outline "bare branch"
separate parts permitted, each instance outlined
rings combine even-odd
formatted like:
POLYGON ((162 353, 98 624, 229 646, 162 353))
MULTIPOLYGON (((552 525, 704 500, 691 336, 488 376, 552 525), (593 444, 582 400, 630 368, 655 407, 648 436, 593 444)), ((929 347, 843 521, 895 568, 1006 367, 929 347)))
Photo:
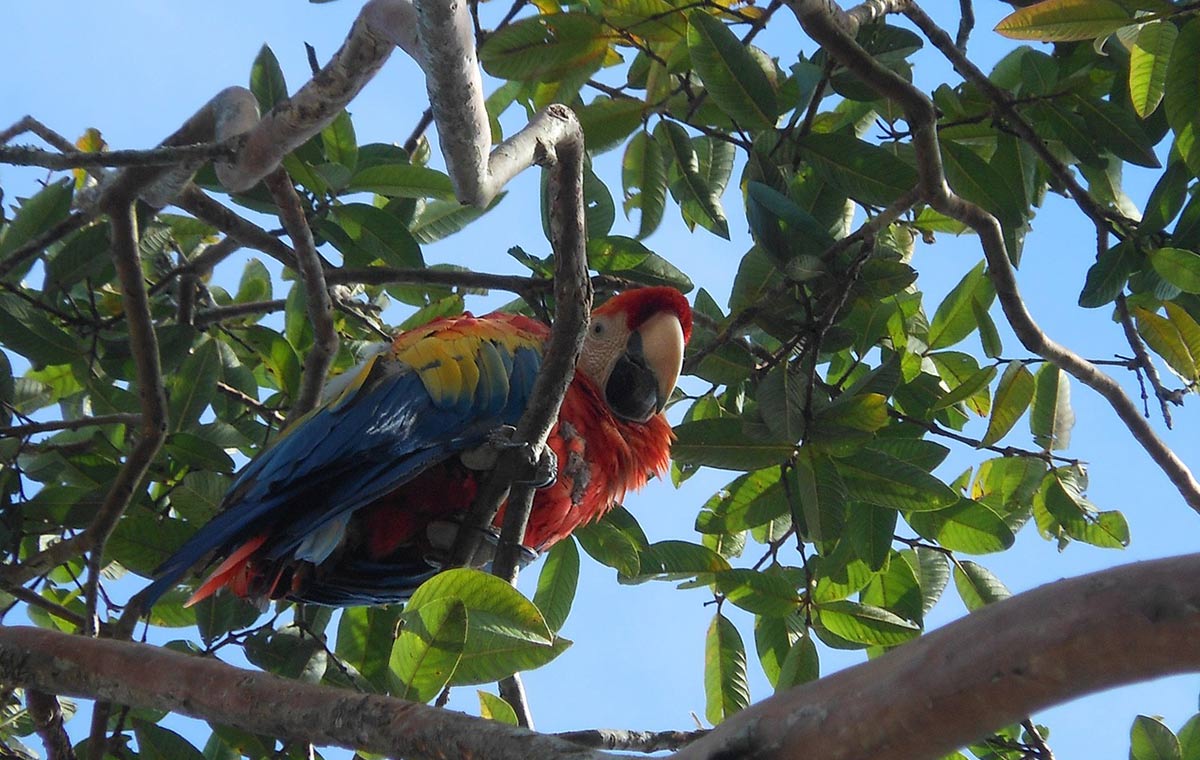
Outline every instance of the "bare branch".
POLYGON ((1120 293, 1116 298, 1116 308, 1126 339, 1134 353, 1138 366, 1144 373, 1155 393, 1165 423, 1169 430, 1172 426, 1172 419, 1168 402, 1173 400, 1177 405, 1182 403, 1177 394, 1173 394, 1164 387, 1157 370, 1133 322, 1124 293, 1120 293))
POLYGON ((511 760, 540 757, 568 760, 594 760, 605 755, 562 740, 492 721, 388 697, 363 694, 236 668, 214 659, 186 656, 165 649, 126 641, 78 637, 35 628, 0 626, 0 681, 12 685, 154 709, 166 710, 292 741, 329 745, 415 759, 454 757, 511 760))
POLYGON ((59 153, 26 146, 0 146, 0 163, 24 166, 35 166, 58 170, 77 168, 143 166, 167 166, 175 164, 216 159, 228 159, 235 156, 239 140, 235 139, 222 143, 207 143, 162 147, 146 150, 118 150, 99 152, 85 152, 74 150, 59 153))
MULTIPOLYGON (((1200 485, 1187 466, 1158 436, 1117 382, 1081 357, 1048 337, 1030 314, 1020 294, 999 223, 994 216, 955 194, 947 185, 942 166, 933 105, 922 92, 894 72, 881 65, 844 32, 827 0, 786 0, 806 32, 827 51, 879 93, 900 105, 911 128, 921 189, 926 201, 936 210, 969 226, 979 237, 1000 304, 1011 326, 1026 349, 1045 358, 1104 397, 1133 436, 1168 477, 1189 505, 1200 513, 1200 485)), ((911 6, 907 13, 920 27, 925 14, 911 6)))
POLYGON ((579 745, 597 749, 647 753, 677 750, 708 734, 709 730, 705 729, 690 731, 664 731, 656 732, 603 729, 561 732, 553 735, 579 745))
POLYGON ((5 145, 12 139, 26 132, 32 132, 48 144, 64 152, 75 150, 75 146, 67 138, 48 127, 31 115, 26 115, 6 129, 0 132, 0 145, 5 145))
POLYGON ((286 266, 298 270, 295 252, 286 244, 262 228, 247 220, 225 206, 211 198, 195 185, 188 185, 174 201, 176 205, 223 232, 246 247, 265 253, 286 266))
POLYGON ((96 608, 96 591, 105 544, 128 505, 136 488, 165 439, 167 424, 166 398, 160 365, 158 345, 138 253, 137 230, 133 204, 129 202, 108 208, 112 231, 112 252, 122 292, 124 310, 128 320, 130 350, 135 363, 136 384, 142 408, 137 442, 116 476, 86 534, 89 540, 88 576, 85 591, 88 629, 94 624, 96 608))
POLYGON ((338 350, 339 340, 332 318, 333 307, 324 276, 322 264, 298 194, 288 173, 281 168, 268 175, 265 182, 280 210, 280 218, 293 243, 300 275, 305 289, 308 315, 314 329, 314 344, 305 359, 301 387, 285 422, 284 427, 308 413, 319 401, 328 371, 338 350))
POLYGON ((56 420, 37 422, 32 422, 21 425, 5 427, 0 427, 0 438, 13 437, 25 437, 39 433, 66 430, 76 430, 86 427, 107 425, 112 424, 133 425, 140 422, 142 415, 134 413, 118 413, 109 415, 100 415, 68 420, 56 420))
POLYGON ((286 299, 274 299, 265 301, 250 302, 225 306, 202 309, 197 312, 193 320, 194 325, 201 328, 223 321, 251 315, 260 315, 283 310, 286 305, 286 299))
POLYGON ((871 661, 777 695, 737 713, 676 755, 681 760, 724 757, 844 760, 877 757, 899 760, 940 757, 1005 725, 1022 720, 1032 712, 1083 694, 1163 675, 1200 670, 1200 554, 1124 566, 1047 585, 987 607, 871 661))

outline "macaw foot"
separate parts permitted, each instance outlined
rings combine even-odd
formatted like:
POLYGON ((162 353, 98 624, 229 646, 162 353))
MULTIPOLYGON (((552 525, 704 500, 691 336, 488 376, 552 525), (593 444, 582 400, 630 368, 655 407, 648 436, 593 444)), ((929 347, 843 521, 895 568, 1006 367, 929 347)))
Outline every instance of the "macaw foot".
POLYGON ((540 489, 553 485, 557 481, 558 465, 557 456, 549 446, 544 446, 540 457, 534 463, 529 443, 512 441, 516 431, 513 426, 503 425, 491 431, 485 443, 475 448, 464 451, 459 455, 461 463, 469 469, 477 471, 484 471, 493 469, 501 452, 516 448, 525 449, 529 454, 526 458, 533 471, 529 479, 520 479, 516 482, 540 489))
MULTIPOLYGON (((430 551, 424 559, 433 567, 444 567, 452 549, 458 532, 462 526, 457 520, 433 521, 426 527, 426 536, 430 546, 430 551)), ((476 567, 486 567, 493 560, 500 538, 500 530, 493 528, 482 528, 483 540, 471 564, 476 567)), ((538 557, 538 552, 526 546, 521 546, 519 561, 520 567, 525 567, 538 557)))

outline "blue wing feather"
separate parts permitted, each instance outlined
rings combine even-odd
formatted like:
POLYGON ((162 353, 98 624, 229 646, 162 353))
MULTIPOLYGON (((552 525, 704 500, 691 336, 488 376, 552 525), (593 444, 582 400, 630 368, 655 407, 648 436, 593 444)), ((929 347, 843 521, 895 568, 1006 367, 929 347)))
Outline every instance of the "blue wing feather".
MULTIPOLYGON (((478 345, 474 358, 480 377, 474 389, 447 404, 434 403, 418 370, 393 359, 373 358, 342 395, 305 418, 244 469, 225 498, 226 509, 209 522, 156 571, 157 579, 141 594, 148 604, 174 585, 191 568, 211 553, 224 554, 267 529, 271 533, 262 551, 273 560, 295 555, 298 550, 308 559, 333 548, 319 532, 338 521, 391 492, 436 463, 483 443, 494 428, 516 423, 526 405, 541 362, 541 346, 521 345, 511 349, 484 339, 478 345)), ((330 596, 349 600, 372 594, 371 586, 381 582, 365 565, 358 580, 365 584, 358 592, 349 587, 329 591, 330 596)), ((414 567, 414 580, 429 569, 414 567)), ((390 573, 394 585, 398 568, 392 563, 390 573)))

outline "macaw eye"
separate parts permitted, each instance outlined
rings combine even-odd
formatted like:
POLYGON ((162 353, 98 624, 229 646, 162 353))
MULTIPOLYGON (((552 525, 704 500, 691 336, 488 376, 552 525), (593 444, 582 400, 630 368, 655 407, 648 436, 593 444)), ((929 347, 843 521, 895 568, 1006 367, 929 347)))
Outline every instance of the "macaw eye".
POLYGON ((591 329, 592 333, 597 336, 602 335, 605 331, 604 323, 598 322, 593 322, 591 329))

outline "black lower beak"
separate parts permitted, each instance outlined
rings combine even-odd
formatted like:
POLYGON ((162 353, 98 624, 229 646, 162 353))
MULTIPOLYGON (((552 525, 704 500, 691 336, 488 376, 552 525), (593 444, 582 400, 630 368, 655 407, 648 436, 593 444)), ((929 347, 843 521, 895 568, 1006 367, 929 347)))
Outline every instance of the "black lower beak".
POLYGON ((661 398, 657 377, 647 365, 641 350, 640 336, 634 332, 625 353, 616 361, 605 388, 606 401, 617 416, 630 421, 644 422, 663 409, 668 399, 661 398))

